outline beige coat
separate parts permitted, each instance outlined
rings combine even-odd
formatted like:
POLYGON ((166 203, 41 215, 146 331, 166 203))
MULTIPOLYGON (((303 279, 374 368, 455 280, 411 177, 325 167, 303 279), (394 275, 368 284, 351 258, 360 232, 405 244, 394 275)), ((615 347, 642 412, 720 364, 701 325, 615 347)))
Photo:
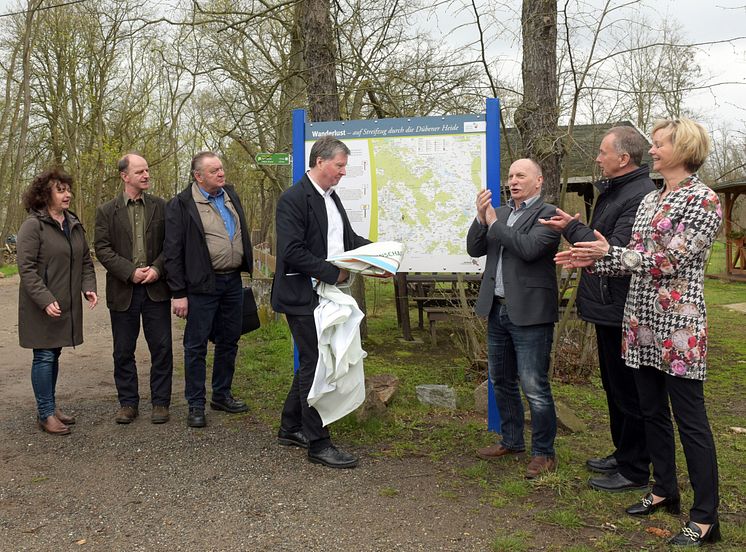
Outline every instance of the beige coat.
POLYGON ((83 341, 82 322, 82 292, 87 291, 96 291, 95 273, 84 229, 78 218, 71 212, 65 212, 70 229, 70 239, 66 236, 58 224, 45 212, 31 212, 22 225, 17 236, 17 262, 21 280, 19 291, 19 346, 26 348, 51 348, 80 345, 83 341), (63 315, 57 318, 47 316, 45 307, 54 301, 58 302, 63 315))

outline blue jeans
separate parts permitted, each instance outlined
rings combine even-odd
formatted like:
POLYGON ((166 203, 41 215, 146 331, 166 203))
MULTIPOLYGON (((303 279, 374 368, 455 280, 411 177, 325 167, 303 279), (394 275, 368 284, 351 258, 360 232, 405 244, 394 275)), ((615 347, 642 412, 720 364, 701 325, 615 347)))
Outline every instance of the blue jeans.
POLYGON ((231 388, 239 340, 241 335, 243 297, 240 272, 237 271, 231 274, 215 274, 215 289, 214 293, 196 294, 188 293, 188 307, 187 320, 184 334, 185 394, 189 407, 196 408, 205 408, 206 359, 208 340, 213 339, 215 344, 212 379, 212 399, 224 399, 231 395, 231 388))
POLYGON ((61 348, 52 348, 50 349, 33 349, 33 357, 31 373, 31 377, 32 385, 37 403, 38 415, 40 421, 44 421, 47 417, 54 414, 56 406, 55 403, 55 391, 59 367, 59 357, 61 353, 61 348))
POLYGON ((494 388, 496 400, 501 418, 502 446, 515 451, 525 451, 524 434, 524 412, 519 390, 519 382, 528 402, 531 413, 532 432, 531 455, 554 457, 554 442, 557 426, 555 408, 548 377, 553 336, 553 323, 528 326, 516 326, 509 319, 506 306, 500 304, 495 300, 489 315, 487 331, 489 376, 494 388))

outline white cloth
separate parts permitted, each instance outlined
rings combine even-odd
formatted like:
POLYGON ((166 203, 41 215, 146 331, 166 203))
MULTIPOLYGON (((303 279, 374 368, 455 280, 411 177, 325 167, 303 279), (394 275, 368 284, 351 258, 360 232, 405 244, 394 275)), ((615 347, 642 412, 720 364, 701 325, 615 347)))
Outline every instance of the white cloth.
POLYGON ((359 327, 364 315, 358 307, 354 298, 346 294, 333 285, 320 282, 316 290, 320 299, 319 304, 314 312, 319 351, 319 355, 314 379, 308 397, 308 404, 317 410, 325 426, 343 417, 353 411, 362 404, 365 398, 365 390, 363 360, 367 354, 362 348, 359 327))
POLYGON ((389 241, 385 242, 375 242, 335 255, 330 255, 326 260, 338 267, 352 272, 375 277, 391 277, 396 273, 400 265, 404 251, 403 245, 398 242, 389 241))

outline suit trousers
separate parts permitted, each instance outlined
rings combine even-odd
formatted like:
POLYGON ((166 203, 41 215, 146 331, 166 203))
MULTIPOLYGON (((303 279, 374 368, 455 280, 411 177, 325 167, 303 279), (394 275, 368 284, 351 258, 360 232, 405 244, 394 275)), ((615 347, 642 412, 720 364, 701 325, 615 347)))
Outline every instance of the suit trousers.
POLYGON ((308 405, 308 395, 314 379, 318 357, 318 345, 314 315, 286 315, 289 327, 298 352, 299 368, 294 375, 290 390, 285 401, 282 413, 281 422, 282 429, 293 432, 302 430, 309 441, 309 448, 311 452, 317 452, 331 445, 330 432, 324 427, 320 416, 316 409, 308 405))
POLYGON ((679 497, 675 459, 675 442, 669 408, 669 398, 686 459, 689 477, 694 493, 694 499, 690 514, 690 520, 701 524, 711 524, 718 520, 717 510, 719 505, 718 470, 715 447, 704 404, 703 381, 673 376, 653 367, 644 366, 634 372, 653 466, 654 479, 653 494, 664 497, 679 497))
POLYGON ((608 407, 612 440, 616 449, 614 454, 619 466, 619 472, 630 481, 642 484, 648 484, 650 473, 650 460, 647 450, 647 443, 645 435, 645 426, 641 411, 634 375, 635 370, 627 366, 621 354, 622 334, 621 326, 609 326, 595 325, 601 381, 606 394, 608 407))
POLYGON ((144 286, 133 285, 131 304, 126 311, 110 311, 113 340, 114 378, 120 405, 137 407, 139 403, 138 378, 135 356, 136 345, 140 332, 140 321, 142 317, 143 332, 151 355, 150 381, 151 401, 153 405, 169 406, 171 398, 173 366, 170 301, 151 301, 144 286))
POLYGON ((185 377, 185 397, 190 408, 204 408, 206 400, 205 384, 206 378, 206 360, 209 337, 213 336, 215 344, 212 375, 212 398, 217 399, 224 399, 230 396, 239 341, 241 334, 243 297, 241 276, 239 270, 230 274, 215 274, 215 290, 211 293, 188 293, 187 320, 183 339, 184 347, 185 377))

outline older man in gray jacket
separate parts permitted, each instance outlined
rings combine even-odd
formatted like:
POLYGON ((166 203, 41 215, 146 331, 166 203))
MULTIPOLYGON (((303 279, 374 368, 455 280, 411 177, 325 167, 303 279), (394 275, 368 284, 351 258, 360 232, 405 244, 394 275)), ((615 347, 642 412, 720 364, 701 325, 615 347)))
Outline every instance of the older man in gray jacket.
POLYGON ((467 235, 467 247, 469 254, 475 257, 488 255, 476 307, 476 314, 488 317, 487 335, 489 376, 494 388, 501 419, 501 440, 498 444, 478 450, 477 455, 485 460, 524 452, 524 415, 519 389, 519 381, 531 410, 532 435, 531 458, 525 476, 530 479, 557 468, 554 444, 556 433, 556 414, 548 376, 554 324, 558 319, 558 292, 553 258, 558 249, 560 235, 539 223, 539 218, 553 216, 557 208, 544 202, 540 197, 543 180, 542 170, 538 163, 530 159, 519 159, 511 165, 509 173, 510 201, 495 211, 491 204, 491 192, 485 189, 477 196, 477 216, 467 235))

